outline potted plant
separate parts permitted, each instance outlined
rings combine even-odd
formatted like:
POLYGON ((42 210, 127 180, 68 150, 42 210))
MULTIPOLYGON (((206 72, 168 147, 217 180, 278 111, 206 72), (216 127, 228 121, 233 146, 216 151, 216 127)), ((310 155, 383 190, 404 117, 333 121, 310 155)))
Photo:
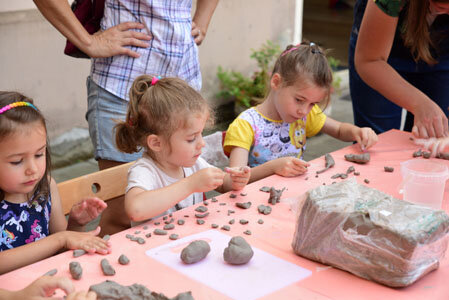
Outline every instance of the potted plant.
POLYGON ((221 85, 221 89, 217 95, 217 96, 221 98, 234 100, 235 105, 234 108, 236 114, 237 114, 244 110, 261 102, 264 98, 268 89, 269 73, 275 60, 280 53, 280 46, 270 41, 268 41, 257 50, 251 49, 252 53, 249 57, 256 60, 258 69, 249 77, 248 77, 237 71, 229 71, 225 70, 219 65, 217 75, 221 85))

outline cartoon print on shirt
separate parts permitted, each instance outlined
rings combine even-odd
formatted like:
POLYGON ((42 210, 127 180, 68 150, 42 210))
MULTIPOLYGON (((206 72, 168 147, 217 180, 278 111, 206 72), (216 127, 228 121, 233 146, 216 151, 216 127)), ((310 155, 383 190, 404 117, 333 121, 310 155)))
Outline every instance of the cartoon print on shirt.
POLYGON ((4 230, 5 224, 3 224, 0 229, 1 233, 0 240, 0 246, 4 244, 7 248, 12 249, 13 247, 11 244, 18 238, 12 233, 5 229, 4 230))
POLYGON ((29 217, 29 213, 26 211, 22 211, 20 215, 21 216, 16 216, 13 211, 9 211, 3 216, 2 220, 4 221, 9 217, 11 216, 12 217, 8 220, 7 220, 5 224, 8 225, 14 225, 16 226, 16 230, 20 232, 23 232, 23 228, 21 224, 20 226, 20 223, 23 222, 27 221, 29 217))
POLYGON ((42 227, 39 223, 38 225, 39 220, 35 219, 33 224, 31 227, 31 232, 32 232, 31 236, 27 239, 25 241, 26 243, 30 243, 34 241, 36 241, 44 237, 46 237, 41 235, 42 231, 42 227))

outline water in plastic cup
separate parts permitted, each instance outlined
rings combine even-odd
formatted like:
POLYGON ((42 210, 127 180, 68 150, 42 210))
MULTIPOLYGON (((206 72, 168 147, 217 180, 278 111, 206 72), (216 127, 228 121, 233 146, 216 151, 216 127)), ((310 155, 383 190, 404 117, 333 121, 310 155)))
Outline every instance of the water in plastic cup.
POLYGON ((422 159, 413 159, 401 163, 401 171, 403 178, 403 191, 404 193, 403 200, 421 205, 427 206, 436 209, 441 209, 444 193, 446 180, 449 178, 449 172, 446 164, 422 159))

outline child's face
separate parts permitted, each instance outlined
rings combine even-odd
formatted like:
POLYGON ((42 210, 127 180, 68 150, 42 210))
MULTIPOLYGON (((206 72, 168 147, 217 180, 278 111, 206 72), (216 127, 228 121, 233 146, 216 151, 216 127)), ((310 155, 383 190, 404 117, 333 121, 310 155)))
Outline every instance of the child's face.
POLYGON ((202 135, 202 132, 209 116, 207 113, 198 114, 188 117, 186 127, 176 130, 170 139, 171 152, 166 157, 167 162, 175 166, 190 167, 194 165, 201 154, 202 149, 205 145, 202 135))
POLYGON ((20 197, 33 191, 35 187, 43 177, 46 169, 46 131, 40 120, 26 125, 22 125, 13 133, 0 142, 0 188, 4 191, 7 198, 19 199, 16 196, 20 197))
POLYGON ((287 123, 291 123, 306 116, 310 112, 314 105, 320 103, 326 95, 327 90, 312 84, 299 83, 291 86, 283 86, 280 84, 273 88, 276 92, 276 97, 275 106, 280 118, 287 123))

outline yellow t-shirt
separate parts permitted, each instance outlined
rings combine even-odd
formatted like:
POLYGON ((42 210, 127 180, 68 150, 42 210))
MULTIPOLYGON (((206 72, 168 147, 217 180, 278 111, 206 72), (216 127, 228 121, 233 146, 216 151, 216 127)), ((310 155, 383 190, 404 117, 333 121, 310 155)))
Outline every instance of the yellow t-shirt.
POLYGON ((240 147, 249 151, 248 163, 251 168, 277 158, 287 156, 293 156, 301 159, 306 148, 306 137, 310 137, 319 133, 323 126, 326 119, 326 116, 316 104, 306 117, 291 123, 286 123, 282 121, 270 119, 264 116, 254 107, 247 110, 240 114, 230 125, 226 133, 224 144, 224 151, 229 153, 232 147, 240 147))

